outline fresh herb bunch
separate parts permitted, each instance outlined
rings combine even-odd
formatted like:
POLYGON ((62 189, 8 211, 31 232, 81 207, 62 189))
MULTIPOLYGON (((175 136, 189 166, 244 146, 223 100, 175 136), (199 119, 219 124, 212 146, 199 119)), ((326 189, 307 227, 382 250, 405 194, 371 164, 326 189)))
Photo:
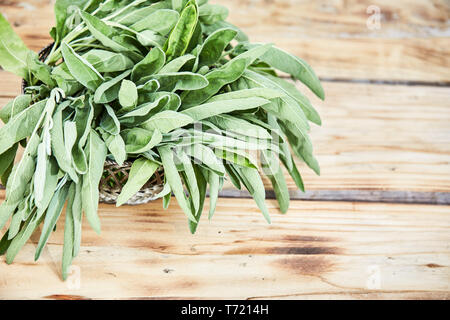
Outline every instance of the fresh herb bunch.
POLYGON ((163 198, 163 206, 167 209, 172 192, 188 219, 191 232, 195 232, 202 213, 208 185, 210 198, 209 219, 213 214, 226 175, 237 188, 243 186, 250 192, 266 219, 271 222, 265 202, 265 191, 258 167, 272 182, 282 212, 286 212, 289 205, 289 196, 280 161, 302 191, 304 187, 290 150, 318 174, 319 170, 308 135, 309 121, 321 125, 320 117, 308 100, 293 83, 280 77, 276 69, 307 85, 319 98, 324 99, 323 89, 312 69, 302 60, 269 44, 252 44, 241 30, 226 21, 227 8, 200 0, 147 1, 143 0, 57 0, 55 5, 56 25, 50 33, 55 41, 50 53, 42 62, 37 54, 27 48, 0 13, 0 64, 4 69, 23 77, 28 85, 23 93, 0 110, 0 118, 5 124, 0 130, 0 176, 6 187, 6 199, 0 207, 0 230, 11 219, 9 228, 0 241, 0 254, 6 253, 6 260, 9 264, 37 227, 44 222, 35 257, 38 259, 67 201, 63 255, 63 278, 67 277, 68 268, 80 249, 82 212, 96 232, 100 232, 100 222, 97 213, 99 194, 98 188, 107 156, 121 165, 125 160, 133 161, 130 175, 116 204, 122 205, 139 190, 162 165, 165 175, 165 187, 158 197, 163 198), (19 144, 25 148, 21 161, 13 164, 19 144))

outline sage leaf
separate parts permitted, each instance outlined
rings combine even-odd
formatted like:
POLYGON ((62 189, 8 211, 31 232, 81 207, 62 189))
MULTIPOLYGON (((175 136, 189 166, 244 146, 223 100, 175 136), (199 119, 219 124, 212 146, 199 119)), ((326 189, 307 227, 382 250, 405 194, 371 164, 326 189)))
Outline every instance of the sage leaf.
POLYGON ((88 166, 87 173, 83 176, 82 199, 82 206, 88 221, 92 228, 99 234, 100 232, 100 221, 97 212, 98 208, 99 194, 98 186, 103 172, 103 168, 107 153, 106 147, 104 143, 93 129, 91 129, 89 135, 89 140, 86 149, 88 160, 88 166))
POLYGON ((230 28, 226 28, 217 30, 208 37, 203 44, 201 49, 198 55, 198 68, 215 64, 221 57, 224 50, 229 43, 234 39, 238 32, 230 28))
POLYGON ((223 6, 219 5, 209 4, 205 4, 199 7, 199 18, 201 22, 207 25, 213 24, 219 21, 224 21, 227 17, 229 13, 227 8, 223 6))
POLYGON ((0 12, 0 66, 7 71, 11 72, 23 78, 30 80, 29 75, 29 71, 27 63, 27 57, 30 51, 18 35, 14 31, 4 16, 0 12))
POLYGON ((124 186, 117 200, 116 206, 118 207, 124 204, 142 188, 148 181, 153 175, 158 168, 159 164, 144 158, 139 158, 134 161, 129 174, 127 182, 124 186))
POLYGON ((283 50, 276 47, 272 47, 269 51, 260 57, 261 60, 266 62, 274 68, 287 73, 291 75, 302 82, 316 94, 320 98, 324 100, 325 97, 323 88, 319 80, 311 67, 303 60, 283 50))
POLYGON ((164 74, 169 73, 174 73, 178 72, 181 68, 189 62, 194 60, 197 57, 191 54, 187 54, 182 56, 175 59, 164 65, 158 73, 164 74))
POLYGON ((134 66, 134 62, 124 54, 120 53, 113 52, 105 50, 96 49, 92 49, 81 56, 88 62, 100 73, 107 72, 117 72, 127 70, 134 66))
POLYGON ((39 241, 37 245, 35 256, 35 261, 39 259, 43 249, 47 242, 50 235, 53 230, 62 211, 68 195, 69 184, 64 184, 61 188, 56 191, 53 196, 50 203, 45 216, 44 223, 39 241))
POLYGON ((63 43, 61 47, 64 60, 70 72, 77 81, 90 90, 95 91, 100 84, 105 80, 98 71, 88 62, 83 58, 77 54, 74 50, 65 43, 63 43))
POLYGON ((167 110, 156 114, 147 121, 141 125, 143 129, 152 130, 158 129, 162 133, 167 133, 173 130, 194 122, 193 118, 186 114, 173 111, 167 110))
POLYGON ((132 70, 131 79, 136 82, 145 77, 152 75, 156 73, 164 66, 165 62, 165 53, 159 48, 153 48, 142 61, 135 65, 132 70))
POLYGON ((289 207, 289 192, 284 176, 283 172, 280 165, 278 161, 273 153, 269 151, 263 150, 261 153, 261 163, 263 171, 271 181, 273 187, 282 213, 286 213, 289 207))
MULTIPOLYGON (((159 74, 151 76, 160 83, 160 90, 165 91, 190 90, 198 90, 204 88, 209 85, 209 81, 205 77, 199 74, 188 72, 175 72, 177 73, 159 74)), ((149 77, 145 77, 141 81, 145 80, 149 77)))
POLYGON ((15 98, 12 100, 5 106, 1 109, 0 110, 0 118, 5 124, 9 122, 10 119, 15 117, 18 114, 23 111, 30 106, 31 102, 31 95, 27 94, 23 94, 25 95, 20 95, 15 98))
POLYGON ((63 280, 67 279, 69 272, 69 268, 71 264, 73 259, 74 237, 74 224, 73 209, 73 205, 75 198, 75 191, 76 187, 75 184, 71 184, 69 188, 66 212, 64 231, 64 239, 62 261, 62 276, 63 280))
POLYGON ((133 24, 130 28, 138 32, 146 30, 151 30, 156 32, 164 36, 168 34, 174 27, 178 20, 180 16, 178 12, 173 10, 164 9, 160 9, 150 14, 149 15, 133 24))
POLYGON ((108 81, 103 82, 96 90, 94 96, 94 102, 99 104, 103 103, 109 103, 117 99, 119 95, 120 86, 121 81, 130 75, 132 70, 127 70, 118 76, 108 81))
POLYGON ((167 41, 167 47, 166 51, 167 61, 170 61, 180 56, 184 55, 187 49, 192 36, 194 33, 198 20, 198 7, 194 4, 188 4, 183 10, 177 23, 173 29, 167 41))
POLYGON ((9 120, 7 124, 0 128, 0 141, 2 142, 0 146, 0 154, 2 154, 9 149, 15 144, 20 141, 30 136, 41 118, 42 113, 46 104, 47 100, 43 100, 36 103, 29 107, 18 114, 13 118, 9 120))
POLYGON ((117 117, 113 108, 107 104, 104 105, 105 111, 101 119, 100 123, 100 127, 107 132, 112 135, 118 135, 120 132, 120 123, 117 117))
POLYGON ((229 113, 233 111, 244 110, 255 108, 266 104, 271 101, 265 99, 256 97, 256 98, 233 99, 207 103, 194 107, 184 110, 180 113, 190 117, 197 121, 212 117, 217 115, 225 113, 229 113))
POLYGON ((122 131, 122 135, 125 145, 127 154, 138 154, 143 153, 150 150, 159 144, 162 140, 162 136, 160 130, 156 129, 150 131, 145 129, 139 128, 133 128, 122 131))
POLYGON ((106 145, 108 149, 111 153, 114 158, 114 159, 119 165, 123 165, 127 157, 126 148, 125 143, 123 139, 119 134, 117 135, 111 135, 107 133, 105 133, 106 137, 104 135, 103 137, 106 145))
POLYGON ((190 205, 188 201, 184 192, 183 185, 174 161, 173 152, 168 146, 162 146, 157 148, 158 150, 164 167, 166 179, 170 186, 181 208, 190 221, 198 222, 192 213, 190 205))
POLYGON ((268 223, 272 223, 270 217, 267 207, 265 203, 265 188, 257 169, 254 169, 246 167, 235 168, 239 175, 241 181, 252 196, 263 214, 264 217, 268 223))

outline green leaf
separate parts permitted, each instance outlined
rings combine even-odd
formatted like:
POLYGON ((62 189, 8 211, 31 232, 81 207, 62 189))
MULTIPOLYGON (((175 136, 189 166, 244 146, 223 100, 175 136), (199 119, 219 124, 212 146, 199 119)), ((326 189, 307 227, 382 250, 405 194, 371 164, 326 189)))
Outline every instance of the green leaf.
POLYGON ((126 148, 125 143, 123 139, 119 134, 117 135, 112 135, 106 132, 103 134, 103 138, 108 149, 111 153, 114 158, 114 159, 119 165, 123 165, 123 164, 127 157, 126 148))
POLYGON ((56 36, 55 41, 60 42, 63 38, 69 31, 68 27, 65 25, 68 19, 69 13, 72 14, 74 7, 83 8, 87 1, 88 0, 56 0, 54 7, 55 16, 56 22, 56 36))
POLYGON ((27 62, 27 57, 30 51, 26 46, 19 36, 13 30, 8 22, 0 12, 0 66, 7 71, 11 72, 25 79, 30 80, 29 73, 27 62))
POLYGON ((223 6, 219 5, 210 4, 206 4, 199 7, 199 18, 201 22, 208 25, 213 24, 219 21, 225 21, 228 16, 229 12, 227 8, 223 6))
POLYGON ((104 105, 106 112, 104 112, 100 122, 100 127, 107 132, 112 135, 118 135, 120 132, 120 123, 115 113, 114 109, 110 106, 106 104, 104 105))
POLYGON ((179 204, 183 211, 189 219, 194 222, 198 222, 192 213, 190 205, 188 201, 184 192, 183 185, 174 161, 173 157, 173 153, 171 149, 167 146, 159 146, 158 149, 164 169, 165 173, 165 177, 171 188, 179 204))
POLYGON ((126 149, 127 154, 140 154, 150 150, 159 144, 162 140, 162 135, 158 129, 150 130, 139 128, 134 128, 130 129, 124 130, 121 134, 125 143, 126 149))
POLYGON ((88 62, 83 58, 76 53, 70 46, 65 43, 63 43, 61 47, 63 57, 66 64, 70 72, 75 79, 84 86, 90 90, 95 91, 100 85, 104 80, 104 79, 96 69, 88 62))
POLYGON ((102 104, 111 102, 118 98, 119 94, 120 86, 121 81, 127 77, 131 74, 132 70, 127 70, 118 76, 108 81, 103 82, 97 89, 94 96, 94 102, 98 104, 102 104))
POLYGON ((138 32, 146 30, 151 30, 156 32, 164 36, 168 34, 174 27, 178 20, 180 16, 178 12, 173 10, 164 9, 160 9, 152 13, 143 19, 140 20, 133 24, 130 28, 138 32))
POLYGON ((35 260, 38 260, 42 252, 42 250, 46 244, 51 233, 54 229, 63 209, 65 203, 68 195, 69 185, 66 183, 54 193, 45 216, 44 224, 42 230, 41 235, 37 247, 35 255, 35 260))
POLYGON ((115 72, 127 70, 134 66, 134 62, 128 57, 124 54, 104 50, 96 49, 91 49, 81 56, 88 62, 100 73, 107 72, 115 72))
POLYGON ((284 176, 283 172, 280 165, 275 156, 272 152, 263 150, 260 154, 261 154, 261 163, 263 171, 271 181, 274 190, 282 213, 286 213, 289 207, 289 203, 290 201, 289 196, 289 192, 284 176))
POLYGON ((37 207, 41 207, 42 203, 41 202, 44 197, 45 185, 46 184, 47 166, 48 160, 46 146, 44 142, 39 144, 37 152, 37 157, 36 170, 34 174, 34 190, 35 202, 37 207))
POLYGON ((268 131, 261 127, 262 126, 255 125, 247 121, 237 117, 225 114, 222 114, 209 118, 209 122, 210 121, 219 127, 224 130, 228 130, 247 137, 253 137, 261 139, 270 139, 272 138, 268 131))
MULTIPOLYGON (((140 8, 130 8, 121 13, 112 19, 113 20, 127 26, 132 25, 137 22, 147 19, 155 12, 161 11, 161 9, 165 9, 170 8, 170 5, 164 2, 158 2, 148 6, 140 8)), ((145 1, 135 1, 132 3, 142 2, 146 2, 145 1)))
POLYGON ((68 193, 68 198, 66 210, 66 214, 64 230, 64 241, 63 245, 62 266, 62 275, 63 281, 67 279, 69 273, 69 269, 73 259, 74 237, 74 224, 73 209, 73 205, 75 198, 75 192, 76 186, 72 183, 70 186, 68 193))
POLYGON ((171 73, 175 73, 179 71, 183 66, 187 64, 187 63, 196 59, 196 56, 195 56, 191 54, 186 54, 171 61, 164 66, 158 73, 163 74, 171 73))
POLYGON ((225 169, 223 165, 216 156, 216 154, 208 147, 201 144, 194 144, 183 148, 183 151, 191 157, 217 174, 223 177, 225 173, 225 169))
POLYGON ((269 88, 253 88, 249 89, 246 89, 228 92, 216 95, 209 99, 207 102, 213 102, 227 100, 236 99, 249 98, 258 97, 270 100, 283 97, 285 95, 281 91, 269 88))
MULTIPOLYGON (((198 90, 206 87, 209 83, 207 79, 203 76, 199 74, 188 72, 175 72, 177 73, 159 74, 153 75, 152 78, 156 80, 160 83, 160 91, 170 91, 174 92, 178 90, 198 90)), ((145 81, 150 77, 145 77, 140 81, 145 81)))
POLYGON ((53 126, 50 130, 51 140, 51 145, 53 154, 57 161, 58 165, 62 171, 66 172, 75 183, 78 183, 78 176, 72 164, 71 148, 68 150, 66 147, 65 140, 67 141, 76 139, 76 131, 66 132, 66 137, 64 136, 63 125, 62 113, 64 109, 64 105, 60 104, 54 114, 53 119, 53 126))
POLYGON ((106 147, 104 143, 93 129, 90 130, 88 146, 87 144, 86 151, 88 158, 88 169, 86 175, 83 176, 82 201, 82 206, 88 221, 93 229, 99 234, 100 232, 100 221, 97 213, 99 197, 99 192, 98 187, 103 171, 105 159, 106 159, 107 151, 106 147))
POLYGON ((155 32, 150 30, 146 30, 136 34, 136 37, 140 44, 147 47, 153 47, 161 49, 164 45, 167 40, 167 38, 163 36, 162 36, 155 32))
POLYGON ((81 16, 86 25, 93 36, 105 46, 117 52, 127 52, 132 51, 121 43, 114 40, 119 34, 114 28, 110 26, 98 18, 85 12, 81 11, 81 16))
POLYGON ((185 184, 189 191, 191 203, 193 204, 192 209, 196 212, 198 211, 200 204, 200 198, 199 185, 197 181, 193 165, 190 158, 181 150, 177 150, 176 155, 181 164, 183 168, 183 172, 185 179, 185 184))
POLYGON ((295 86, 295 85, 281 78, 275 77, 268 75, 264 75, 269 79, 274 83, 275 83, 287 93, 291 97, 296 100, 298 104, 302 109, 307 119, 316 124, 321 126, 321 119, 318 113, 313 107, 307 97, 302 94, 295 86))
POLYGON ((274 68, 287 73, 291 75, 302 82, 316 94, 320 98, 323 100, 325 99, 324 91, 320 82, 313 70, 305 61, 281 49, 273 47, 266 53, 260 57, 261 60, 266 62, 274 68))
POLYGON ((3 176, 3 175, 14 162, 18 147, 18 142, 11 147, 11 148, 7 150, 2 154, 0 156, 0 177, 3 176))
POLYGON ((58 87, 64 91, 67 96, 71 96, 82 89, 83 89, 83 85, 74 78, 70 72, 65 62, 64 62, 53 68, 52 73, 52 77, 56 82, 58 87))
POLYGON ((153 130, 157 129, 162 133, 167 133, 175 129, 180 128, 188 124, 193 123, 193 118, 186 114, 168 110, 157 113, 147 121, 141 125, 145 129, 149 130, 153 130))
POLYGON ((27 58, 27 64, 30 71, 37 79, 41 81, 45 84, 50 87, 54 87, 56 82, 52 79, 51 75, 51 71, 52 71, 51 67, 46 64, 42 63, 44 62, 39 61, 38 56, 34 53, 35 52, 29 51, 27 58))
MULTIPOLYGON (((306 134, 310 128, 306 117, 302 109, 298 104, 296 100, 287 95, 274 101, 270 104, 265 105, 263 108, 267 111, 274 114, 279 118, 288 121, 292 122, 298 129, 298 130, 304 134, 306 134)), ((279 88, 278 86, 267 77, 252 71, 248 70, 244 72, 244 77, 260 87, 279 88)))
POLYGON ((240 168, 236 168, 236 171, 239 172, 241 181, 252 196, 263 214, 267 222, 270 224, 271 222, 269 214, 267 207, 265 203, 265 190, 264 185, 259 174, 258 170, 246 167, 242 167, 240 168))
POLYGON ((206 197, 207 183, 203 174, 201 172, 206 170, 201 170, 198 166, 194 165, 193 167, 194 169, 200 201, 198 209, 193 212, 195 216, 197 222, 189 221, 189 227, 192 234, 195 234, 196 231, 202 214, 205 200, 206 197))
POLYGON ((34 104, 28 108, 24 110, 11 119, 9 121, 7 124, 0 128, 0 154, 2 154, 9 149, 15 144, 20 141, 30 136, 38 123, 41 117, 43 111, 46 104, 47 100, 43 100, 34 104))
POLYGON ((300 158, 318 175, 320 175, 320 168, 319 164, 317 160, 313 154, 313 147, 310 139, 308 135, 304 134, 297 129, 296 124, 288 121, 287 121, 282 124, 282 128, 295 154, 300 158))
POLYGON ((198 56, 198 68, 201 68, 203 66, 209 66, 215 64, 221 57, 225 49, 230 42, 236 37, 237 31, 229 28, 217 30, 213 33, 207 38, 203 44, 198 56))
POLYGON ((180 56, 184 55, 187 49, 192 36, 194 33, 197 23, 198 19, 198 15, 197 6, 194 4, 188 4, 183 10, 178 21, 176 25, 172 31, 167 42, 167 47, 166 51, 167 61, 170 61, 180 56))
POLYGON ((219 193, 221 188, 220 183, 220 176, 211 171, 208 171, 208 175, 209 191, 210 202, 209 213, 209 219, 211 220, 213 216, 215 211, 219 193))
POLYGON ((211 97, 217 93, 225 84, 231 83, 237 80, 243 73, 246 67, 245 59, 239 60, 239 59, 232 62, 212 71, 206 75, 208 85, 202 89, 197 90, 188 92, 182 95, 183 107, 186 108, 197 105, 206 101, 211 97))
POLYGON ((77 138, 74 145, 72 149, 72 162, 76 172, 80 174, 85 174, 88 169, 88 165, 86 156, 84 148, 88 137, 90 132, 91 127, 94 116, 94 108, 90 100, 84 102, 84 108, 76 108, 76 112, 74 121, 76 125, 77 138))
POLYGON ((74 240, 73 257, 77 256, 79 251, 81 242, 82 220, 82 183, 76 183, 75 195, 72 207, 72 211, 74 223, 74 240))
POLYGON ((20 95, 16 97, 0 110, 0 118, 6 125, 10 119, 15 117, 18 114, 23 111, 30 106, 31 102, 31 95, 27 94, 23 94, 25 95, 20 95))
POLYGON ((148 181, 153 175, 155 171, 159 168, 159 164, 144 158, 139 158, 134 161, 129 174, 127 182, 124 186, 117 200, 116 206, 118 207, 124 204, 142 188, 148 181))
POLYGON ((256 97, 256 98, 233 99, 207 103, 194 107, 184 110, 180 113, 190 117, 197 121, 212 117, 220 114, 233 112, 239 110, 245 110, 255 108, 266 104, 271 101, 265 99, 256 97))
POLYGON ((145 77, 147 77, 156 73, 164 66, 165 62, 165 53, 159 48, 156 47, 150 50, 150 51, 144 59, 134 66, 131 76, 132 81, 136 82, 140 80, 145 77))
POLYGON ((127 80, 123 80, 118 94, 119 100, 119 102, 123 108, 123 109, 127 111, 133 109, 137 104, 138 98, 138 94, 136 85, 131 81, 127 80))

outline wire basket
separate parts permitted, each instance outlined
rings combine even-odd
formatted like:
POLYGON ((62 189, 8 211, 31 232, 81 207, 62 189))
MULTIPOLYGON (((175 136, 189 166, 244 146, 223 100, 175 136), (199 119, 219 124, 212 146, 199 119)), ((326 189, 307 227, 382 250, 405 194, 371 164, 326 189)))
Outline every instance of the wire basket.
MULTIPOLYGON (((129 173, 133 162, 128 161, 120 165, 115 161, 107 159, 104 165, 104 171, 99 186, 99 201, 104 203, 115 204, 124 186, 128 180, 129 173)), ((164 172, 163 167, 160 167, 144 186, 132 197, 125 204, 132 205, 144 204, 156 199, 157 195, 164 189, 164 172)), ((55 43, 51 43, 39 52, 39 60, 44 61, 50 53, 55 43)), ((27 83, 24 79, 22 82, 22 92, 25 92, 25 88, 27 87, 27 83)))

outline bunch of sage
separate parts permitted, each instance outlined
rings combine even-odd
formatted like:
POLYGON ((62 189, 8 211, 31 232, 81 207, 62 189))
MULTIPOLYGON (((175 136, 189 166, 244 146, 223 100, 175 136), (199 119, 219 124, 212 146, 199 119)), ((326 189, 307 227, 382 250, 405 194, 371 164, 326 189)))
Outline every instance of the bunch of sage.
POLYGON ((94 230, 100 233, 100 221, 97 213, 99 197, 98 188, 105 160, 109 158, 120 164, 127 160, 133 162, 129 177, 117 202, 118 207, 127 201, 163 166, 166 185, 158 197, 163 199, 163 207, 168 208, 172 193, 187 216, 191 233, 196 232, 209 186, 209 218, 213 217, 219 193, 226 177, 238 188, 246 188, 253 197, 268 223, 270 218, 265 202, 265 190, 261 174, 267 175, 273 185, 282 213, 289 208, 289 194, 282 167, 286 169, 300 189, 304 190, 301 176, 294 162, 291 150, 318 174, 319 169, 308 134, 311 122, 320 125, 322 120, 309 101, 292 82, 281 77, 278 72, 290 75, 293 80, 300 80, 320 98, 325 98, 322 86, 311 68, 305 61, 269 44, 252 44, 241 30, 226 21, 227 9, 204 0, 56 0, 55 9, 56 25, 50 33, 55 42, 45 61, 41 61, 36 53, 28 49, 0 13, 0 66, 24 78, 28 84, 23 93, 0 110, 0 118, 5 124, 0 130, 0 178, 6 189, 6 199, 0 207, 0 230, 10 221, 9 228, 0 241, 0 254, 6 254, 6 262, 11 264, 20 249, 42 222, 43 224, 35 258, 38 259, 66 204, 63 256, 63 278, 67 278, 68 268, 80 249, 83 212, 94 230), (19 145, 25 148, 19 163, 14 161, 19 145))

